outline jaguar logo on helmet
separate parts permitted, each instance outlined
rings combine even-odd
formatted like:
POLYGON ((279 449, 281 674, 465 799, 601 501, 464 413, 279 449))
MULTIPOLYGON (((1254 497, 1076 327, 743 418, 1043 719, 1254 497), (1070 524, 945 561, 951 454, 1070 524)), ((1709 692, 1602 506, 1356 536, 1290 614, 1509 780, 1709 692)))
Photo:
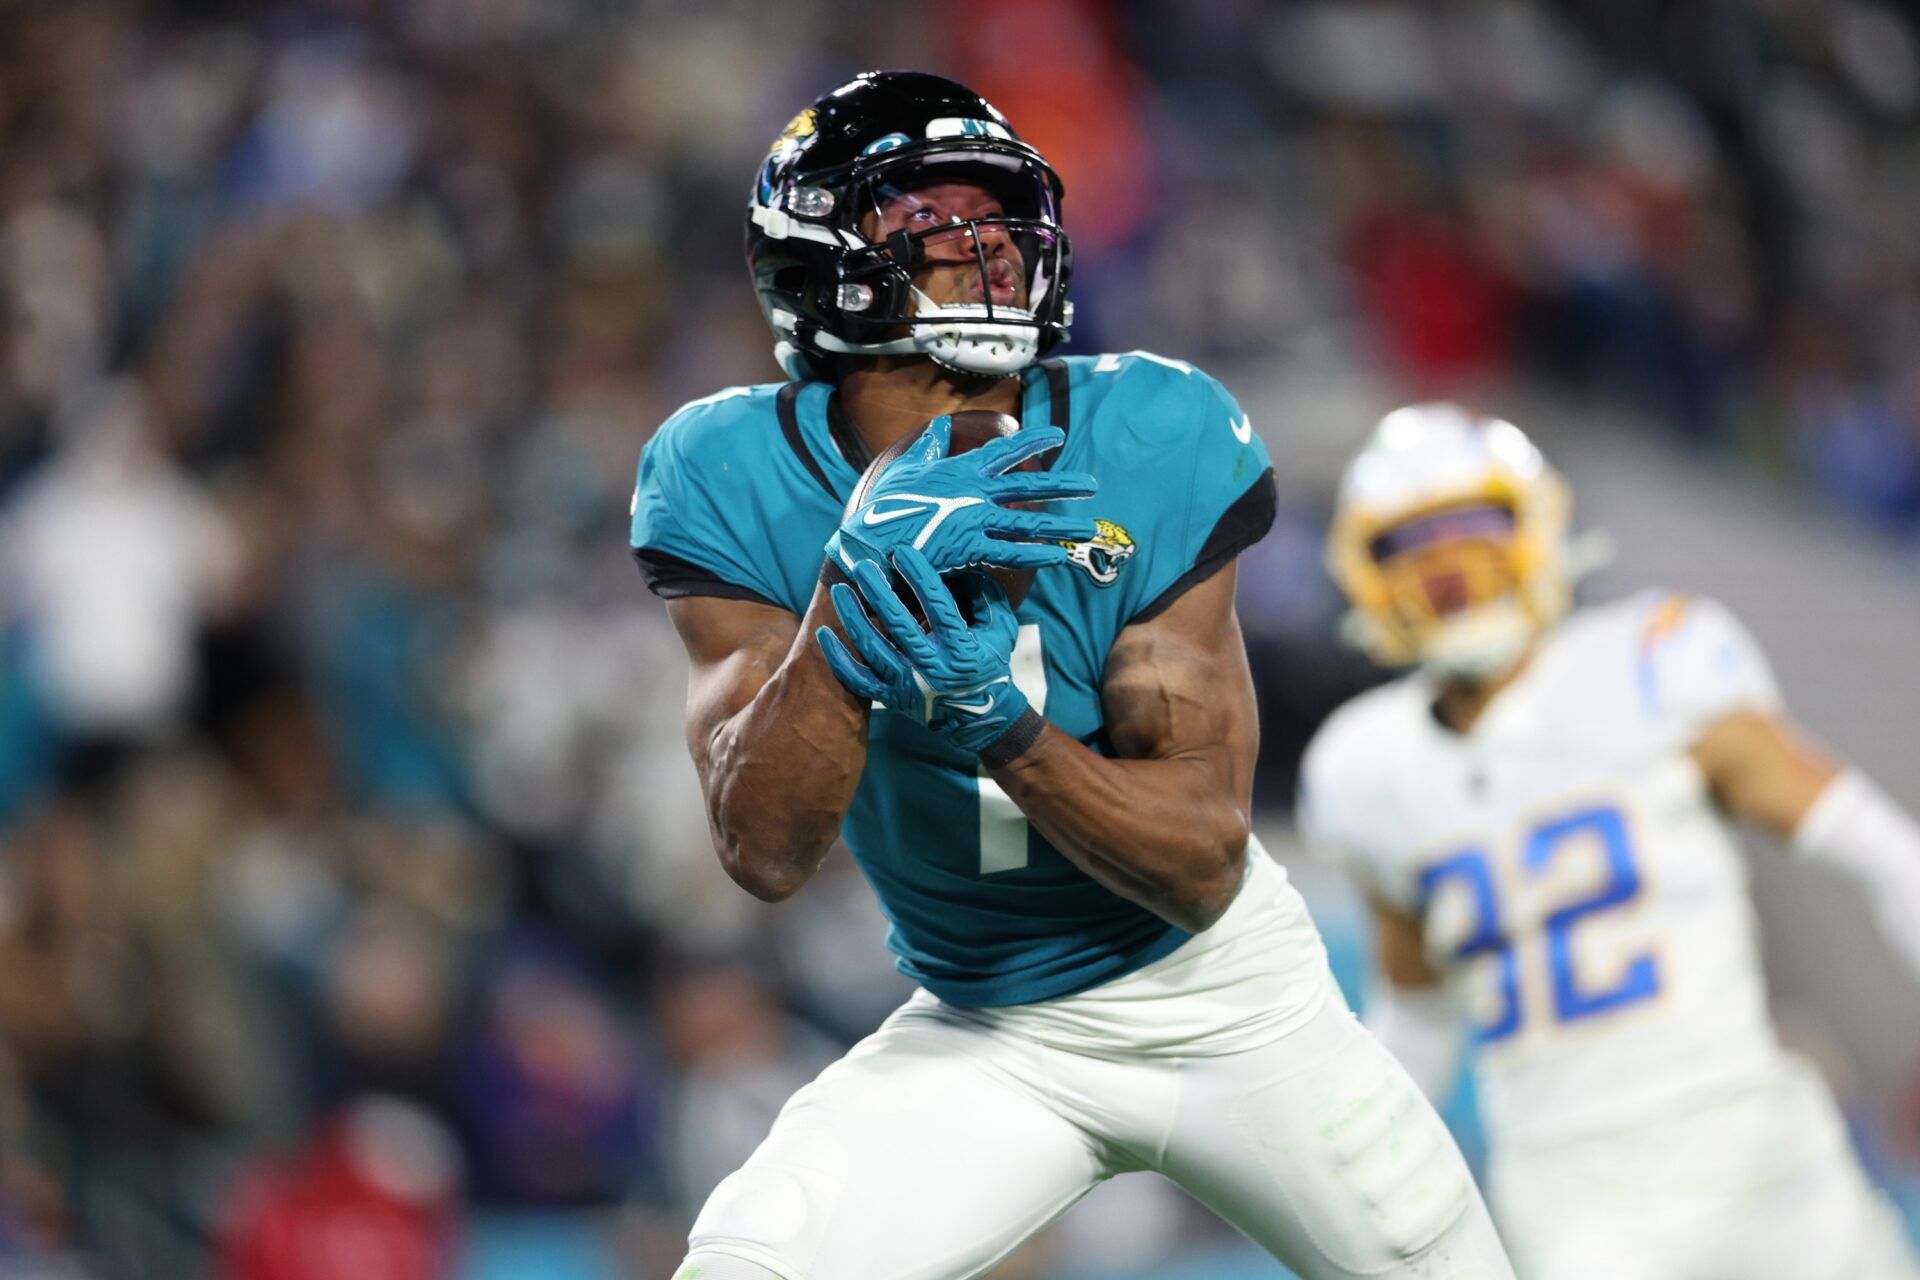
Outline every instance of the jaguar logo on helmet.
POLYGON ((757 199, 763 203, 771 202, 777 186, 778 175, 782 168, 790 165, 807 144, 817 133, 817 109, 809 106, 793 117, 770 146, 756 182, 757 199))
POLYGON ((1067 544, 1070 562, 1084 570, 1098 586, 1110 586, 1116 581, 1123 566, 1136 552, 1137 545, 1125 528, 1109 520, 1096 519, 1096 537, 1087 541, 1067 544))
POLYGON ((798 147, 817 132, 817 110, 810 106, 796 115, 786 126, 769 149, 770 155, 781 151, 790 146, 798 147))

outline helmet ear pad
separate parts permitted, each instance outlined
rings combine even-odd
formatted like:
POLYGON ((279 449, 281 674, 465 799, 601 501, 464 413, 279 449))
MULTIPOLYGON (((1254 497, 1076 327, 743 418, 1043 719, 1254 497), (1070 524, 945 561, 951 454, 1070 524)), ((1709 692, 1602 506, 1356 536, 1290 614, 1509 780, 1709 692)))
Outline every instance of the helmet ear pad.
POLYGON ((849 251, 842 260, 839 285, 820 301, 840 317, 842 334, 859 343, 879 343, 903 337, 907 328, 893 319, 915 311, 913 273, 926 256, 924 247, 905 230, 892 232, 885 240, 866 249, 849 251))

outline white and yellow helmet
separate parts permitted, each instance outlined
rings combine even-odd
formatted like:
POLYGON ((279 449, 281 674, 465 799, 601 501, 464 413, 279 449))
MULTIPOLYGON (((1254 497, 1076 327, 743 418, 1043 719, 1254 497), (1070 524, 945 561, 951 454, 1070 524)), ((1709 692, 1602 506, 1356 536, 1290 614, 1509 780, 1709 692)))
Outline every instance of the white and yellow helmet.
POLYGON ((1519 428, 1446 402, 1406 406, 1384 416, 1343 476, 1328 545, 1329 568, 1351 603, 1350 635, 1378 661, 1391 666, 1418 662, 1442 675, 1487 678, 1506 668, 1570 606, 1572 579, 1566 554, 1571 502, 1565 485, 1519 428), (1434 583, 1450 583, 1448 600, 1434 599, 1434 583))

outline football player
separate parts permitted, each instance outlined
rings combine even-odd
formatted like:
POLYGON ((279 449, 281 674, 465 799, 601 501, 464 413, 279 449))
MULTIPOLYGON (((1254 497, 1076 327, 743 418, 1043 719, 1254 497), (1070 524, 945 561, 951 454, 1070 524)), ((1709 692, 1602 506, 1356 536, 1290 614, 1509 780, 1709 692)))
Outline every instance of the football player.
POLYGON ((1068 333, 1070 262, 1056 174, 992 106, 956 83, 921 73, 868 73, 834 90, 792 120, 761 167, 748 207, 747 258, 788 382, 729 389, 684 407, 649 442, 641 459, 631 541, 652 590, 665 597, 692 664, 686 727, 722 865, 747 891, 774 902, 801 890, 840 835, 881 898, 899 965, 922 989, 875 1033, 791 1099, 758 1152, 714 1191, 694 1226, 681 1280, 880 1280, 979 1276, 1108 1176, 1151 1169, 1172 1178, 1308 1278, 1510 1276, 1472 1180, 1430 1104, 1343 1005, 1300 897, 1250 837, 1247 813, 1258 726, 1234 605, 1234 558, 1270 526, 1275 496, 1267 451, 1221 385, 1184 363, 1145 354, 1043 359, 1068 333), (1017 417, 1019 429, 967 453, 951 449, 952 415, 964 410, 1017 417), (1020 600, 981 566, 1032 573, 1020 600), (905 451, 863 483, 870 459, 897 445, 905 451))
POLYGON ((1810 742, 1786 716, 1763 654, 1727 610, 1710 600, 1654 592, 1569 614, 1568 493, 1516 427, 1435 403, 1388 414, 1344 476, 1329 544, 1330 567, 1352 604, 1358 637, 1379 661, 1417 669, 1339 709, 1317 736, 1304 764, 1301 821, 1310 840, 1346 862, 1373 905, 1377 957, 1365 1020, 1431 1093, 1450 1084, 1465 1027, 1477 1043, 1477 1082, 1491 1149, 1489 1194, 1520 1275, 1536 1280, 1886 1280, 1919 1277, 1891 1209, 1856 1165, 1832 1097, 1807 1067, 1780 1047, 1769 1019, 1744 866, 1730 822, 1742 819, 1786 839, 1800 855, 1852 871, 1872 885, 1890 936, 1920 974, 1920 828, 1869 781, 1810 742))

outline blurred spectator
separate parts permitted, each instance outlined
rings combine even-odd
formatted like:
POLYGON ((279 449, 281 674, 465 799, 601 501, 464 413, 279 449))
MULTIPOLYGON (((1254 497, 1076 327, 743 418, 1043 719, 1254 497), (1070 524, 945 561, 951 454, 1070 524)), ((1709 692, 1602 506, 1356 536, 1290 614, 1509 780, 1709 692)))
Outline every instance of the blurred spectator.
POLYGON ((656 1134, 651 1099, 642 1096, 654 1084, 611 1002, 594 989, 576 962, 558 947, 523 937, 506 943, 483 982, 476 1019, 465 1035, 455 1076, 461 1092, 463 1127, 470 1137, 476 1193, 489 1200, 522 1205, 586 1205, 619 1203, 649 1169, 656 1134))
POLYGON ((1457 395, 1505 367, 1513 340, 1511 291, 1488 254, 1475 241, 1473 227, 1463 210, 1444 201, 1409 201, 1392 193, 1365 203, 1351 215, 1349 254, 1359 297, 1378 340, 1384 362, 1402 379, 1411 398, 1457 395))
POLYGON ((231 591, 238 567, 233 534, 198 485, 163 454, 142 390, 131 380, 117 380, 82 392, 60 423, 60 444, 11 505, 6 545, 21 639, 35 654, 32 670, 60 733, 73 740, 130 743, 152 740, 178 727, 194 693, 194 649, 198 632, 231 591))
POLYGON ((335 1103, 370 1091, 402 1098, 450 1123, 453 1116, 453 1019, 456 1000, 450 937, 397 906, 377 903, 362 908, 346 921, 325 953, 316 1046, 316 1093, 324 1103, 335 1103))
POLYGON ((781 1011, 763 980, 734 958, 688 958, 660 989, 656 1002, 663 1043, 679 1074, 669 1110, 670 1185, 676 1202, 695 1207, 759 1145, 785 1101, 836 1057, 838 1049, 781 1011))
POLYGON ((441 1280, 452 1275, 457 1168, 448 1138, 432 1119, 402 1103, 375 1097, 358 1101, 327 1122, 307 1145, 286 1159, 266 1161, 242 1176, 224 1213, 216 1243, 220 1280, 329 1280, 348 1275, 376 1280, 441 1280))

